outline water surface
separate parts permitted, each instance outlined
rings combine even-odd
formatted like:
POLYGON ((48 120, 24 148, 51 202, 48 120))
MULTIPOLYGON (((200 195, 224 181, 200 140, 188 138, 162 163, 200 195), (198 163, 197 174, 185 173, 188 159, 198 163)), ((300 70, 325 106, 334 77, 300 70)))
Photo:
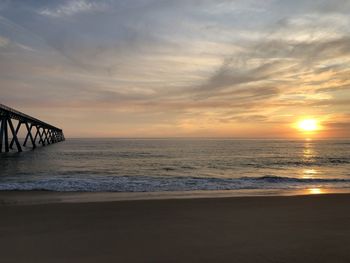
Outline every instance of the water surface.
POLYGON ((263 140, 185 139, 71 139, 64 142, 21 153, 0 154, 0 190, 41 190, 64 191, 95 191, 134 192, 208 190, 261 189, 275 189, 344 188, 350 187, 350 140, 307 141, 297 140, 263 140))

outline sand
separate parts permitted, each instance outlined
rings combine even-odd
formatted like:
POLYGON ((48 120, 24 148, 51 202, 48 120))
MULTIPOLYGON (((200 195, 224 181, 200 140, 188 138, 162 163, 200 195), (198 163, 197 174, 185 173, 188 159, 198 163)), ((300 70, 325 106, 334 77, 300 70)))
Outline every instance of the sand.
POLYGON ((85 262, 260 262, 350 262, 350 194, 328 194, 324 195, 264 197, 206 198, 196 199, 146 200, 80 203, 16 204, 0 204, 0 262, 6 263, 15 262, 85 262))

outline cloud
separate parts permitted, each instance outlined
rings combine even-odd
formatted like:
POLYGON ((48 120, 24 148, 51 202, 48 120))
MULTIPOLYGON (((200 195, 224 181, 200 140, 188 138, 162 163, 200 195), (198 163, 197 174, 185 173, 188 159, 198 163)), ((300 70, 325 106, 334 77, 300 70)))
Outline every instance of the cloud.
POLYGON ((66 2, 53 8, 42 8, 38 13, 45 16, 58 18, 59 17, 72 16, 78 14, 82 14, 91 12, 96 11, 102 11, 106 9, 106 5, 101 3, 89 1, 87 0, 69 0, 71 1, 66 1, 66 2))
POLYGON ((0 36, 0 47, 4 47, 8 45, 10 43, 9 39, 4 37, 0 36))

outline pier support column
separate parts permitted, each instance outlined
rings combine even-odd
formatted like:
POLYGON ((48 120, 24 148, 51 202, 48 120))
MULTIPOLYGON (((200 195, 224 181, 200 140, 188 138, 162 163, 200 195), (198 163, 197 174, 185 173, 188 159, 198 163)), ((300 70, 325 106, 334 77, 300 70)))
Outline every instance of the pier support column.
POLYGON ((34 143, 36 143, 36 140, 38 136, 39 132, 38 126, 35 125, 36 131, 34 138, 34 143))
MULTIPOLYGON (((13 136, 11 143, 12 143, 13 140, 16 144, 16 145, 18 152, 22 152, 22 149, 17 137, 17 134, 18 130, 15 130, 12 122, 10 118, 9 117, 8 122, 9 126, 13 136)), ((10 147, 11 149, 11 144, 10 147)))
POLYGON ((0 152, 2 152, 3 141, 3 137, 4 131, 3 133, 4 127, 4 119, 1 115, 0 118, 0 123, 1 121, 0 131, 0 152))
POLYGON ((57 132, 55 131, 53 131, 53 139, 54 143, 57 143, 57 132))
POLYGON ((10 149, 14 148, 13 147, 14 142, 15 144, 15 138, 14 140, 15 136, 17 138, 18 133, 20 129, 22 123, 23 122, 19 121, 15 130, 15 132, 11 141, 10 145, 10 149))
POLYGON ((55 143, 53 141, 52 130, 49 131, 50 140, 51 144, 55 143))
POLYGON ((25 122, 25 125, 27 129, 27 133, 28 132, 24 142, 23 146, 26 146, 26 144, 29 137, 30 139, 31 140, 33 149, 36 148, 35 142, 31 133, 32 127, 33 129, 33 125, 32 123, 29 127, 28 122, 25 122))
POLYGON ((3 126, 4 140, 5 148, 5 152, 9 152, 9 148, 8 135, 7 120, 9 119, 6 117, 4 117, 3 120, 3 126))
POLYGON ((50 128, 47 133, 48 135, 48 139, 51 145, 52 143, 52 136, 50 128))
POLYGON ((39 136, 40 138, 39 143, 41 143, 44 147, 45 145, 45 141, 43 137, 44 136, 44 128, 39 127, 39 136), (41 133, 40 130, 41 128, 43 131, 41 133))
POLYGON ((50 143, 48 135, 48 131, 47 133, 46 129, 44 129, 44 133, 45 137, 44 141, 48 142, 47 143, 47 144, 51 144, 50 143))

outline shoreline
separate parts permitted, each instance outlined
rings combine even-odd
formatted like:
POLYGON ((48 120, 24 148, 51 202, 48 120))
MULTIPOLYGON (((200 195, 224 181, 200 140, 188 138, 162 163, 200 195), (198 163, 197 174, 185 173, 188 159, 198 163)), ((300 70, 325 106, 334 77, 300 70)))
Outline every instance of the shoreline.
POLYGON ((34 205, 43 204, 66 203, 92 203, 113 202, 126 201, 149 200, 161 200, 184 199, 206 199, 227 198, 250 197, 306 196, 321 195, 329 195, 350 194, 350 188, 311 188, 307 189, 292 189, 288 190, 270 189, 256 189, 234 190, 209 190, 187 191, 148 192, 67 192, 45 191, 20 191, 16 190, 12 191, 0 191, 0 206, 9 205, 34 205))

